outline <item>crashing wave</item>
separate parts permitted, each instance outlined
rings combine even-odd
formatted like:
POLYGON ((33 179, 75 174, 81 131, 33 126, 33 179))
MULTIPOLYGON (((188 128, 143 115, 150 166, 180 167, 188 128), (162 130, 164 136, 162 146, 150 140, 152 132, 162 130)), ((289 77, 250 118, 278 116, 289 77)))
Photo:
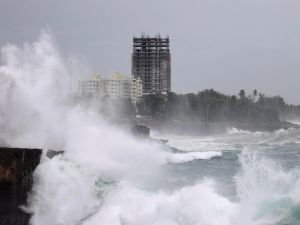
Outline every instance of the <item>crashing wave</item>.
POLYGON ((183 163, 192 161, 197 160, 205 160, 214 158, 222 155, 222 152, 213 151, 210 151, 206 152, 197 152, 181 153, 177 153, 170 155, 167 159, 168 162, 175 163, 183 163))

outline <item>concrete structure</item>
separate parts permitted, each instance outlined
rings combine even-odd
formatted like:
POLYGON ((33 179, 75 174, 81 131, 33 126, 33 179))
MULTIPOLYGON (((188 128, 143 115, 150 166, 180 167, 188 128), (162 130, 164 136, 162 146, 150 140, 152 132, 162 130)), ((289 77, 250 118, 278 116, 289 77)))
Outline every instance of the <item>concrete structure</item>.
POLYGON ((159 35, 152 37, 143 34, 141 37, 133 37, 132 67, 132 73, 136 78, 139 77, 142 79, 143 90, 143 94, 167 93, 171 91, 171 59, 169 45, 169 37, 163 38, 159 35))
POLYGON ((126 99, 126 98, 131 99, 132 103, 135 104, 139 101, 142 96, 142 82, 140 78, 129 77, 119 73, 115 73, 109 78, 102 78, 98 75, 91 76, 92 79, 79 81, 79 94, 82 96, 86 96, 103 97, 107 96, 113 99, 123 98, 126 99))

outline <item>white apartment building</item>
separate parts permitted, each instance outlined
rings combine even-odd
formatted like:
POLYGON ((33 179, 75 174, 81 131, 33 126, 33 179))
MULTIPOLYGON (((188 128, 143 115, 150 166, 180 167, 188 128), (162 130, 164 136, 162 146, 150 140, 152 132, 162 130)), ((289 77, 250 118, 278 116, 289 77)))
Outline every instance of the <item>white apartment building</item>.
POLYGON ((119 73, 113 73, 110 78, 102 78, 98 75, 95 75, 90 78, 91 79, 79 81, 79 93, 81 96, 86 95, 97 97, 102 97, 107 96, 113 99, 124 98, 130 98, 133 104, 136 104, 142 96, 142 82, 140 78, 129 77, 119 73))

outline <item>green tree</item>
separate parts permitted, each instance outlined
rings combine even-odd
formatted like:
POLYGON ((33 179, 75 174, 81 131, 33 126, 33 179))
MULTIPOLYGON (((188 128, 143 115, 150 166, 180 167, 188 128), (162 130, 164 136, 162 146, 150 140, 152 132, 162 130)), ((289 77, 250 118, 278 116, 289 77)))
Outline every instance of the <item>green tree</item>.
POLYGON ((245 90, 241 89, 243 90, 240 90, 239 95, 240 99, 242 100, 246 98, 246 94, 245 90))

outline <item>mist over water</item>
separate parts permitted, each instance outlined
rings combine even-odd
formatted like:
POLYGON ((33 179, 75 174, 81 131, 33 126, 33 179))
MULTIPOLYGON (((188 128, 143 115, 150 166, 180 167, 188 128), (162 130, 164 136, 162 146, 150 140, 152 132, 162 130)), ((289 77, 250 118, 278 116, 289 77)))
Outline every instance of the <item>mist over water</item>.
POLYGON ((233 129, 219 135, 187 137, 155 134, 156 137, 169 139, 168 146, 164 146, 147 141, 138 140, 104 120, 94 107, 86 107, 73 100, 69 88, 69 75, 66 63, 60 53, 52 35, 43 31, 37 41, 19 46, 11 45, 1 46, 0 85, 0 138, 1 145, 17 147, 30 147, 59 150, 65 150, 65 154, 50 159, 44 156, 34 175, 34 188, 28 199, 26 210, 32 213, 31 225, 99 225, 195 225, 269 225, 300 224, 300 172, 299 168, 300 156, 300 129, 279 130, 274 132, 251 132, 233 129))

